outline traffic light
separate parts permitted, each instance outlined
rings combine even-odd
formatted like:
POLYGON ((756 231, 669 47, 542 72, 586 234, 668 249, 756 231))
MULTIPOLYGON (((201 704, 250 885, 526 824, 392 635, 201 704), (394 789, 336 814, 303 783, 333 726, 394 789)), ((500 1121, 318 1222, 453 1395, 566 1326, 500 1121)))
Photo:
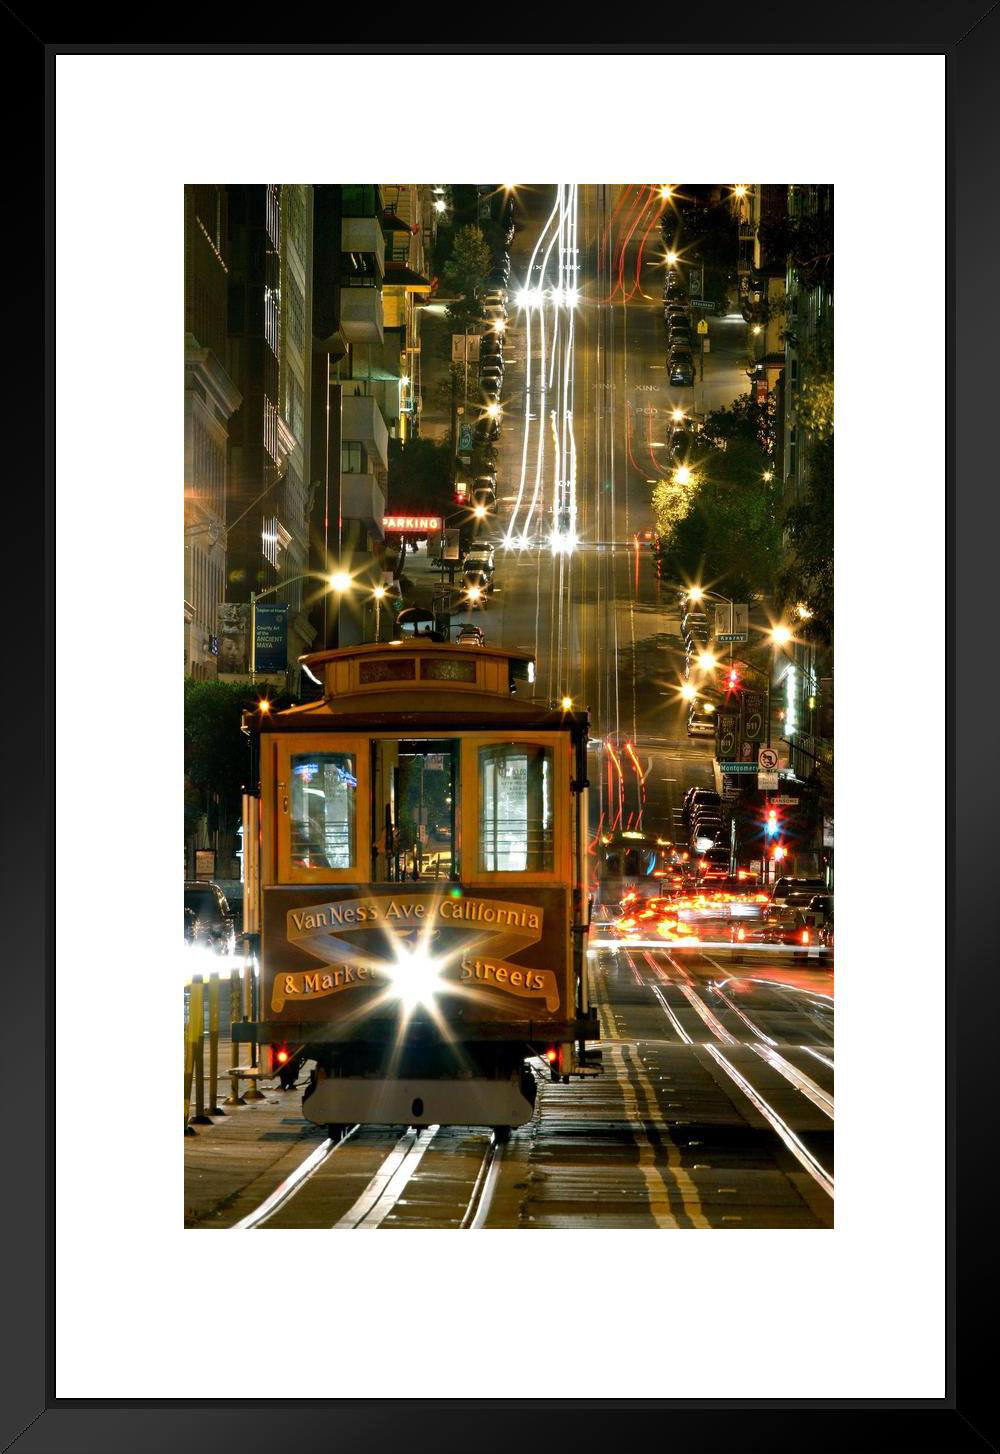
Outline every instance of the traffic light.
POLYGON ((772 838, 776 835, 778 830, 776 809, 772 808, 768 810, 765 830, 768 837, 772 838))
POLYGON ((729 690, 735 690, 739 684, 739 673, 735 668, 731 667, 728 672, 727 685, 729 690))

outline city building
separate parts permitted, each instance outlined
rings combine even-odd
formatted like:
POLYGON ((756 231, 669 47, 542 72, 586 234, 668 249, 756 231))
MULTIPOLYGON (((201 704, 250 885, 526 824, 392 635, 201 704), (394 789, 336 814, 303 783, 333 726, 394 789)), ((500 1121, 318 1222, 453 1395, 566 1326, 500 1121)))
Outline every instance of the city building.
POLYGON ((226 262, 226 190, 219 186, 201 185, 186 187, 184 203, 184 306, 185 312, 184 391, 184 672, 200 681, 217 675, 218 657, 217 603, 224 599, 227 541, 226 518, 228 428, 242 398, 225 366, 228 268, 226 262))
POLYGON ((312 336, 312 449, 314 472, 311 513, 311 568, 326 575, 342 569, 352 577, 348 590, 325 593, 313 608, 313 623, 320 640, 329 646, 355 644, 372 633, 371 588, 381 577, 384 548, 383 526, 388 468, 388 418, 399 428, 401 359, 396 323, 387 349, 384 307, 386 260, 383 191, 379 184, 318 185, 315 189, 312 336))
MULTIPOLYGON (((309 314, 312 238, 312 187, 269 184, 228 187, 229 274, 227 332, 229 367, 243 399, 230 427, 227 574, 224 600, 228 607, 250 603, 252 593, 288 607, 287 652, 289 687, 297 688, 296 658, 310 647, 315 635, 307 615, 308 583, 298 579, 309 567, 307 492, 310 470, 311 349, 306 327, 309 314)), ((245 675, 250 663, 235 653, 225 664, 233 675, 245 675)))

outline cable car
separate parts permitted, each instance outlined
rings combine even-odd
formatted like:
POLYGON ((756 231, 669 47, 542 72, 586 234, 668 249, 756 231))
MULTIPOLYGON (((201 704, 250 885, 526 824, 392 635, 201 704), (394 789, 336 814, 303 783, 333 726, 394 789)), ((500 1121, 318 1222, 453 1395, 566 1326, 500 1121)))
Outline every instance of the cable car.
POLYGON ((260 757, 259 835, 251 821, 244 839, 259 846, 259 862, 247 873, 248 885, 259 879, 259 1041, 271 1050, 272 1066, 291 1056, 316 1063, 302 1106, 309 1119, 335 1128, 355 1123, 518 1126, 531 1117, 536 1083, 526 1061, 542 1055, 556 1076, 586 1072, 586 1041, 600 1034, 587 990, 586 951, 590 906, 587 866, 586 712, 553 710, 515 695, 518 680, 532 679, 533 661, 526 653, 484 645, 476 650, 415 635, 404 640, 317 652, 303 658, 303 667, 324 687, 322 700, 255 717, 260 757))

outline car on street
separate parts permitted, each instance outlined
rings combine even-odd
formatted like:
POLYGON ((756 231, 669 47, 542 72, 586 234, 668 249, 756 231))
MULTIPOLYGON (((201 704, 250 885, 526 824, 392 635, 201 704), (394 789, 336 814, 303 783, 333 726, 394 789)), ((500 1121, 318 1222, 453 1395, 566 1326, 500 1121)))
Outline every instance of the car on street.
POLYGON ((799 892, 791 891, 778 903, 772 902, 765 908, 761 921, 763 937, 768 942, 809 946, 819 943, 817 932, 809 923, 808 915, 810 902, 815 896, 810 890, 799 892))
POLYGON ((185 940, 193 947, 206 948, 221 956, 232 956, 235 951, 235 928, 231 908, 221 887, 213 881, 184 881, 185 940))
POLYGON ((470 623, 465 623, 460 628, 456 637, 457 644, 480 646, 485 646, 485 635, 481 627, 470 623))
POLYGON ((687 726, 687 735, 693 737, 701 736, 714 738, 716 730, 716 717, 714 709, 711 704, 699 703, 693 703, 689 711, 687 726))
POLYGON ((667 360, 667 369, 670 386, 693 387, 694 383, 694 367, 692 355, 686 351, 672 351, 667 360))
POLYGON ((476 569, 463 570, 462 587, 466 604, 470 610, 485 610, 487 606, 490 585, 487 575, 482 570, 476 569))
POLYGON ((493 546, 486 542, 478 543, 471 545, 466 553, 462 568, 467 569, 471 567, 482 570, 491 575, 495 567, 495 554, 493 546))
POLYGON ((772 889, 769 901, 771 905, 783 903, 791 894, 802 894, 808 891, 810 896, 825 892, 826 888, 825 881, 819 878, 797 878, 789 876, 781 876, 775 883, 772 889))
POLYGON ((682 818, 685 824, 690 822, 695 809, 700 806, 713 806, 721 809, 721 797, 715 790, 706 788, 692 787, 686 792, 682 806, 682 818))
POLYGON ((702 885, 711 883, 719 884, 729 879, 730 849, 725 845, 718 845, 708 849, 700 855, 697 861, 697 884, 702 885))
MULTIPOLYGON (((670 438, 669 451, 671 459, 680 462, 688 462, 692 453, 697 447, 697 435, 692 431, 681 428, 673 431, 670 438)), ((688 600, 686 590, 683 597, 684 602, 688 600)))

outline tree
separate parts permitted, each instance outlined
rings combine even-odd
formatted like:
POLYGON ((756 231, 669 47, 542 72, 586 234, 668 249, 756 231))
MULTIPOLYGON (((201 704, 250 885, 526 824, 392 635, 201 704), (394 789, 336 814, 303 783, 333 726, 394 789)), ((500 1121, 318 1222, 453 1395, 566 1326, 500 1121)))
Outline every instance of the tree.
POLYGON ((678 483, 674 478, 660 479, 653 490, 651 502, 658 535, 661 541, 668 544, 673 537, 677 526, 689 512, 698 490, 694 477, 685 484, 678 483))
POLYGON ((762 470, 767 468, 775 447, 777 428, 777 395, 769 392, 766 404, 757 404, 749 392, 741 395, 730 406, 708 413, 700 436, 711 443, 728 445, 730 441, 739 441, 751 446, 758 446, 768 458, 761 460, 762 470))
POLYGON ((455 231, 451 254, 443 266, 442 277, 448 290, 461 296, 461 301, 450 306, 449 312, 453 322, 464 328, 471 322, 482 319, 480 302, 491 263, 490 249, 479 226, 463 226, 455 231))
POLYGON ((799 629, 804 636, 821 643, 832 644, 834 624, 834 490, 833 480, 834 440, 832 432, 808 445, 804 462, 807 487, 805 497, 786 511, 784 525, 788 559, 779 577, 779 593, 783 603, 804 603, 812 613, 799 629))
POLYGON ((778 485, 763 476, 769 472, 769 458, 757 439, 742 437, 735 428, 724 449, 715 448, 702 457, 696 467, 695 492, 689 506, 674 526, 670 553, 681 575, 690 580, 702 581, 736 600, 771 592, 780 561, 781 539, 778 517, 778 485))
POLYGON ((249 779, 250 756, 247 738, 241 731, 242 710, 252 704, 256 695, 247 684, 216 681, 199 681, 189 677, 184 682, 184 715, 185 831, 188 836, 196 830, 198 819, 204 814, 209 834, 234 832, 240 818, 241 795, 249 779))

